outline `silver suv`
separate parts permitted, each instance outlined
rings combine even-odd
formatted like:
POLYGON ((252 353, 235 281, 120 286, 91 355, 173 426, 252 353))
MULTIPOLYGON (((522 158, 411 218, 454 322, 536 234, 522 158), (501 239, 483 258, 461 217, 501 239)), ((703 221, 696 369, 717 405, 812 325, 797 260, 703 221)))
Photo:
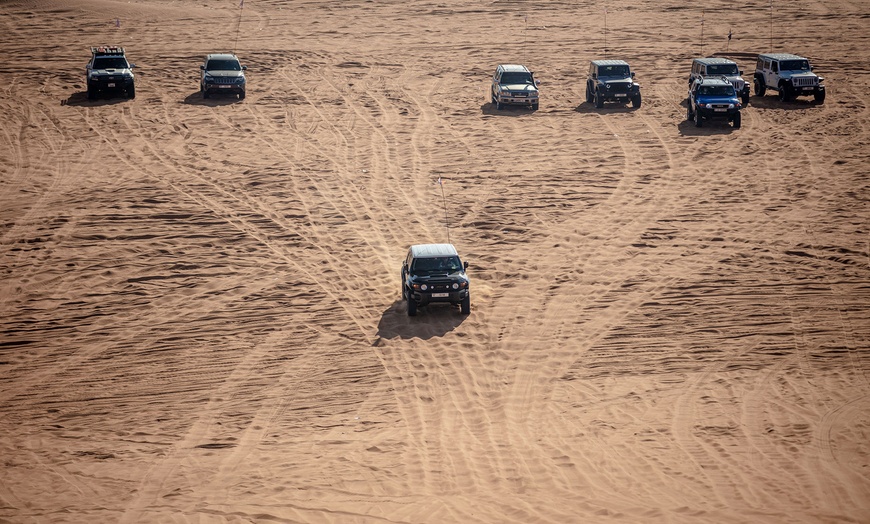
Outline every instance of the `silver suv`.
POLYGON ((744 72, 738 68, 737 63, 729 59, 717 57, 711 57, 707 58, 694 58, 688 82, 691 86, 696 79, 708 76, 726 77, 733 85, 744 106, 748 105, 750 96, 750 88, 749 83, 742 78, 744 72))
POLYGON ((523 65, 503 64, 498 66, 492 78, 491 99, 497 109, 501 109, 506 105, 517 105, 529 107, 533 110, 537 110, 539 106, 538 82, 531 71, 523 65))
POLYGON ((782 102, 793 100, 796 96, 813 96, 816 103, 822 104, 825 99, 826 92, 822 77, 815 74, 812 67, 807 59, 796 55, 783 53, 759 54, 758 56, 754 78, 755 95, 764 96, 767 90, 777 91, 782 102))
POLYGON ((237 55, 227 53, 220 54, 210 54, 205 57, 204 63, 200 66, 201 74, 200 88, 203 98, 209 98, 210 94, 223 93, 238 95, 238 99, 244 99, 246 94, 246 81, 245 72, 248 67, 241 65, 237 55))

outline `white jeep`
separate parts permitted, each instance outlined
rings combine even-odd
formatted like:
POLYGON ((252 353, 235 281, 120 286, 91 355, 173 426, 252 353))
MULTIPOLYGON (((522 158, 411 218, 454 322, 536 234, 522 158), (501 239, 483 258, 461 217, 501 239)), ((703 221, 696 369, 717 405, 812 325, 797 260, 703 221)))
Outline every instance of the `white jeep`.
POLYGON ((820 104, 824 102, 826 93, 823 78, 814 73, 812 67, 807 59, 796 55, 783 53, 758 54, 754 79, 755 96, 764 96, 767 90, 777 91, 782 102, 790 101, 799 96, 813 96, 816 103, 820 104))

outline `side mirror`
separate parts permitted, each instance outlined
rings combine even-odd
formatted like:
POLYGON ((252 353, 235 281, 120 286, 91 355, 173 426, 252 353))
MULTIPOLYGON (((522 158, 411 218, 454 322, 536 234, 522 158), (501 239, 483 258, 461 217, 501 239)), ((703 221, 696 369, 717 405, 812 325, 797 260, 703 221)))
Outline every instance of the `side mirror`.
POLYGON ((241 69, 244 70, 242 71, 247 70, 247 66, 242 66, 241 69))
POLYGON ((205 70, 205 65, 202 64, 198 67, 202 70, 205 70))
POLYGON ((131 69, 136 68, 136 65, 134 64, 129 64, 129 68, 131 69))
POLYGON ((597 73, 592 73, 591 77, 593 78, 591 79, 597 79, 597 73))
POLYGON ((540 85, 540 80, 536 79, 535 78, 535 82, 534 80, 536 86, 540 85))
POLYGON ((466 269, 467 269, 469 265, 467 261, 464 261, 463 264, 463 268, 466 269))
POLYGON ((810 66, 809 70, 812 71, 814 70, 814 67, 812 66, 810 66))
POLYGON ((740 76, 744 75, 744 70, 739 70, 738 73, 740 76))
POLYGON ((635 78, 636 75, 634 71, 633 70, 630 74, 631 77, 634 78, 635 78))

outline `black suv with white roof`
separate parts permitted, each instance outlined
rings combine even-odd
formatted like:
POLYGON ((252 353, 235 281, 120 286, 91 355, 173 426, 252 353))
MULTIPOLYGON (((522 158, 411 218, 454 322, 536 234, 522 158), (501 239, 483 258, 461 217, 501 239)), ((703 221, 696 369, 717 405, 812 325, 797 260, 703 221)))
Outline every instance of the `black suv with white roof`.
POLYGON ((209 98, 210 94, 223 93, 237 95, 239 99, 244 99, 246 95, 246 81, 245 72, 248 68, 242 65, 236 55, 229 53, 215 53, 206 56, 204 62, 200 67, 201 75, 200 88, 203 98, 209 98))
POLYGON ((416 316, 417 308, 435 302, 458 304, 463 315, 470 314, 470 300, 469 279, 465 272, 469 264, 461 261, 453 244, 420 244, 410 246, 401 268, 402 298, 407 301, 407 312, 409 316, 416 316))
POLYGON ((637 108, 641 106, 641 101, 640 85, 634 82, 635 73, 631 71, 628 63, 622 60, 595 60, 590 63, 586 84, 586 102, 594 104, 596 108, 602 108, 605 102, 618 102, 626 105, 630 100, 633 107, 637 108))
POLYGON ((132 70, 135 66, 127 61, 124 48, 119 46, 100 46, 91 48, 91 58, 86 67, 87 98, 92 100, 105 93, 116 93, 123 94, 129 98, 135 98, 135 78, 132 70))

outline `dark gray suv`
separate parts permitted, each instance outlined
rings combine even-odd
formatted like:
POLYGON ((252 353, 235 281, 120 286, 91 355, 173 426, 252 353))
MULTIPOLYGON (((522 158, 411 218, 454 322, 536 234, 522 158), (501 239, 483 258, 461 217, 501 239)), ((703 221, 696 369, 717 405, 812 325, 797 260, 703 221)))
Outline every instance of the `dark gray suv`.
POLYGON ((417 308, 435 302, 458 304, 463 315, 470 314, 470 300, 469 279, 465 272, 469 264, 461 261, 453 244, 418 244, 410 247, 401 268, 402 296, 407 302, 407 312, 409 316, 416 316, 417 308))
POLYGON ((135 66, 127 61, 124 48, 119 46, 100 46, 91 48, 92 56, 86 67, 86 75, 87 95, 88 99, 93 100, 99 95, 107 93, 125 94, 127 98, 135 98, 135 78, 132 70, 135 66))
POLYGON ((593 103, 596 108, 602 108, 605 102, 616 102, 626 105, 630 100, 633 107, 637 108, 641 106, 640 85, 634 82, 635 73, 631 71, 628 63, 622 60, 595 60, 590 63, 586 85, 586 102, 593 103))
POLYGON ((245 72, 247 67, 242 65, 236 55, 228 53, 210 54, 206 56, 204 63, 200 66, 201 74, 200 88, 203 98, 209 98, 211 94, 222 93, 237 95, 239 99, 244 99, 246 94, 246 81, 245 72))

